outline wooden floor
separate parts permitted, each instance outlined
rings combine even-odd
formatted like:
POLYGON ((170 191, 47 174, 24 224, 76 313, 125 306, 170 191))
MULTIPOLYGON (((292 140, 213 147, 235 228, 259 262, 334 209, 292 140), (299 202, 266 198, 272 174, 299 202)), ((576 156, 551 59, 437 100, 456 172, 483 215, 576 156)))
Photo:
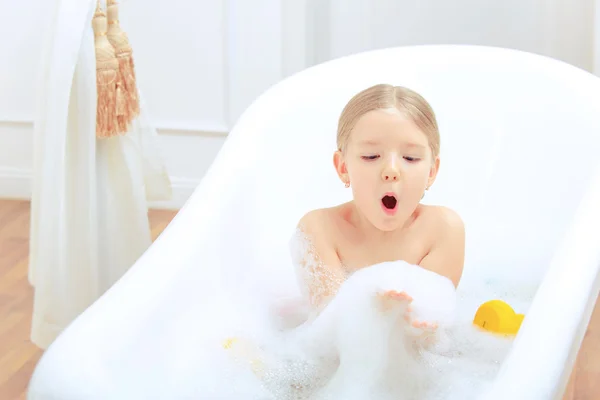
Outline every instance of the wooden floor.
MULTIPOLYGON (((0 200, 0 400, 14 400, 25 399, 26 388, 34 367, 42 352, 29 341, 32 307, 32 289, 28 283, 27 274, 29 223, 29 203, 21 201, 0 200)), ((580 400, 600 400, 600 307, 597 306, 585 338, 574 376, 574 395, 571 399, 580 400)), ((150 216, 153 239, 159 235, 175 215, 174 211, 152 210, 150 216)))
MULTIPOLYGON (((26 390, 31 374, 42 353, 29 339, 33 299, 33 292, 28 280, 29 203, 21 201, 0 200, 0 400, 25 400, 26 390)), ((149 214, 152 230, 153 240, 162 232, 177 212, 165 210, 152 210, 149 214)))

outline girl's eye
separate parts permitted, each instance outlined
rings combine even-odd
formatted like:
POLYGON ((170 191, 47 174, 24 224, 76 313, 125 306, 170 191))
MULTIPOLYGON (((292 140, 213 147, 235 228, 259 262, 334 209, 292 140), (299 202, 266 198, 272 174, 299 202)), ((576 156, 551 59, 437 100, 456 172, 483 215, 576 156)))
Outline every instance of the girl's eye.
POLYGON ((416 162, 420 160, 419 158, 411 157, 406 156, 405 158, 404 156, 404 159, 410 162, 416 162))
POLYGON ((365 160, 370 160, 368 161, 374 160, 380 157, 378 156, 380 155, 372 155, 368 156, 362 156, 361 158, 365 160))

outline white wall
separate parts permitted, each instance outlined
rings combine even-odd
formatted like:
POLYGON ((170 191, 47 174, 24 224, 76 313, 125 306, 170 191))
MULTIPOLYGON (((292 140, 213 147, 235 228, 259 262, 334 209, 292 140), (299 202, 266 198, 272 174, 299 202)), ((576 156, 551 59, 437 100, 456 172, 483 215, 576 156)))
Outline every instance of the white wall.
POLYGON ((594 10, 595 8, 594 19, 594 40, 593 38, 594 44, 594 68, 593 72, 600 77, 600 0, 595 0, 595 5, 594 10))
MULTIPOLYGON (((327 27, 321 26, 316 29, 326 30, 329 52, 326 56, 335 58, 365 50, 394 46, 421 44, 468 44, 497 46, 522 50, 554 57, 591 71, 594 64, 594 46, 600 46, 600 41, 594 42, 594 11, 600 14, 600 0, 444 0, 424 0, 420 1, 398 0, 329 0, 327 27)), ((324 61, 324 56, 318 61, 324 61)))
MULTIPOLYGON (((594 30, 594 18, 600 20, 599 0, 506 0, 501 4, 494 0, 425 0, 419 1, 389 0, 122 0, 121 5, 121 21, 132 42, 140 85, 151 115, 159 130, 164 156, 175 187, 175 206, 180 206, 203 176, 239 115, 261 92, 288 75, 318 63, 364 50, 409 44, 464 43, 509 47, 556 57, 585 69, 599 71, 600 50, 600 29, 594 30)), ((42 28, 56 2, 45 0, 0 2, 1 25, 0 61, 0 197, 28 197, 32 155, 31 138, 36 75, 42 28)))

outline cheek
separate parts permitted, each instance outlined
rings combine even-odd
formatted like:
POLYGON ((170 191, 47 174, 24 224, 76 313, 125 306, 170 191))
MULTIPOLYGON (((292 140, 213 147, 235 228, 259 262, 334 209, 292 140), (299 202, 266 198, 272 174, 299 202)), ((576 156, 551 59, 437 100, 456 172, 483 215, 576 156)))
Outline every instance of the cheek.
POLYGON ((403 175, 402 179, 404 184, 404 190, 410 192, 418 192, 424 189, 428 183, 429 177, 429 169, 428 165, 424 164, 410 165, 406 166, 403 175))
POLYGON ((429 175, 431 167, 430 163, 424 162, 420 162, 420 163, 407 166, 407 172, 411 179, 422 179, 420 178, 426 179, 429 175))
POLYGON ((349 169, 349 175, 354 187, 359 188, 366 188, 373 187, 377 182, 375 174, 376 173, 374 168, 370 168, 363 166, 358 165, 353 168, 354 169, 349 169))

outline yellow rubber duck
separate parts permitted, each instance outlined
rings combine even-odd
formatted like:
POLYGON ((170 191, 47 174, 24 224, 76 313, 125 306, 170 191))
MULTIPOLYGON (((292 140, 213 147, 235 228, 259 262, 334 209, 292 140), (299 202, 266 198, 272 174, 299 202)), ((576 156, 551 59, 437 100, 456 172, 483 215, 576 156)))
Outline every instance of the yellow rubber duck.
POLYGON ((475 315, 473 322, 474 324, 487 331, 499 334, 508 335, 516 335, 518 332, 524 318, 524 314, 519 314, 514 311, 512 307, 502 300, 490 300, 479 307, 475 315))
POLYGON ((235 337, 229 337, 222 342, 222 346, 225 350, 229 350, 238 360, 241 359, 246 360, 250 365, 252 370, 256 376, 260 378, 264 375, 264 366, 258 349, 248 341, 235 337))

